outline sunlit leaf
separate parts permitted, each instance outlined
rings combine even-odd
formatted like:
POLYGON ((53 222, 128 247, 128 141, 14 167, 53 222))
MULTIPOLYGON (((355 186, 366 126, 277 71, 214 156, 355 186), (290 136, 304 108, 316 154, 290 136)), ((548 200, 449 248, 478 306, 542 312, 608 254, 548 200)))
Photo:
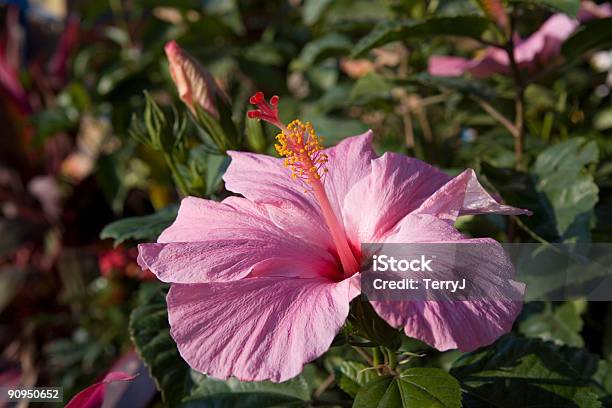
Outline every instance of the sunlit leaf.
POLYGON ((424 408, 461 408, 461 389, 456 379, 443 370, 435 368, 408 368, 396 376, 382 376, 372 381, 360 390, 355 399, 353 408, 409 408, 417 406, 424 408))

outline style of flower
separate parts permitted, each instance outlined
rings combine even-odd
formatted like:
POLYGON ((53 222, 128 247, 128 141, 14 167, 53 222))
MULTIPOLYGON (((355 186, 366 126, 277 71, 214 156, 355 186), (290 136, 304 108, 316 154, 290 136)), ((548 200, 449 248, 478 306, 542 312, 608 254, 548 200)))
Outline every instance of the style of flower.
MULTIPOLYGON (((612 15, 612 7, 607 3, 600 6, 588 1, 581 2, 581 8, 575 20, 562 13, 555 14, 545 21, 539 29, 526 39, 521 39, 515 35, 514 57, 519 70, 533 74, 547 67, 553 66, 561 60, 561 46, 579 26, 581 22, 596 18, 602 18, 612 15)), ((511 63, 505 50, 498 47, 489 47, 481 51, 475 58, 469 59, 453 56, 430 56, 428 64, 429 75, 453 77, 468 73, 477 78, 487 78, 494 74, 511 75, 511 63)))
MULTIPOLYGON (((324 149, 312 127, 297 120, 286 126, 279 120, 276 95, 267 102, 259 91, 249 101, 258 107, 247 116, 264 120, 280 127, 276 149, 283 158, 236 151, 229 152, 232 161, 224 176, 225 188, 243 197, 230 196, 221 202, 189 197, 182 201, 177 218, 160 236, 157 243, 141 244, 139 248, 139 265, 152 271, 161 281, 172 283, 167 299, 171 333, 182 356, 192 368, 223 380, 231 376, 246 381, 269 380, 280 382, 298 375, 305 364, 317 358, 327 350, 346 320, 351 300, 360 294, 361 242, 461 242, 482 243, 483 251, 473 253, 476 276, 511 276, 513 271, 500 246, 492 239, 467 239, 452 226, 459 215, 488 213, 523 214, 528 212, 496 202, 478 182, 472 169, 453 178, 423 162, 400 154, 388 153, 378 156, 371 147, 372 133, 347 138, 335 147, 324 149)), ((501 298, 493 300, 445 302, 371 302, 380 316, 394 326, 440 350, 456 348, 466 351, 488 344, 510 329, 521 308, 516 299, 501 298)))

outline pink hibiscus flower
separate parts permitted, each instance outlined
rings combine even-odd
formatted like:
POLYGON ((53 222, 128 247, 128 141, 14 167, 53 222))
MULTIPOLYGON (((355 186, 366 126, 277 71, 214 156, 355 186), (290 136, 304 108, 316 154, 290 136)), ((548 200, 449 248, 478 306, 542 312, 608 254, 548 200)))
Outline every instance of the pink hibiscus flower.
MULTIPOLYGON (((249 117, 263 119, 281 128, 276 148, 284 159, 243 152, 229 152, 232 161, 224 176, 226 189, 243 197, 230 197, 220 202, 188 197, 182 201, 176 221, 160 235, 157 243, 139 245, 139 265, 150 270, 162 281, 172 283, 167 299, 171 333, 182 356, 192 368, 223 380, 231 376, 248 381, 265 380, 284 381, 299 374, 304 364, 317 358, 327 350, 347 318, 350 301, 360 294, 361 243, 380 242, 480 242, 487 245, 486 253, 476 254, 478 268, 473 273, 499 275, 511 273, 511 268, 499 245, 490 239, 466 239, 453 227, 458 215, 486 213, 523 214, 527 211, 497 203, 479 184, 472 169, 453 178, 421 161, 393 152, 378 157, 371 147, 372 132, 345 139, 335 147, 323 149, 311 126, 294 120, 287 128, 278 119, 276 96, 267 103, 260 92, 250 99, 260 109, 249 112, 249 117)), ((519 303, 508 298, 486 301, 459 301, 445 304, 437 301, 372 303, 380 316, 396 327, 402 327, 407 335, 420 339, 440 350, 455 348, 470 350, 490 343, 510 328, 521 308, 519 303)))
MULTIPOLYGON (((533 73, 560 61, 561 46, 578 27, 580 23, 594 18, 602 18, 612 15, 612 7, 607 3, 600 6, 588 1, 582 3, 577 19, 573 19, 564 14, 554 14, 533 34, 525 39, 516 38, 514 55, 519 69, 533 73)), ((505 50, 495 47, 488 47, 473 59, 451 56, 431 56, 428 65, 429 75, 453 77, 469 73, 478 78, 486 78, 494 74, 510 75, 511 71, 509 58, 505 50)))

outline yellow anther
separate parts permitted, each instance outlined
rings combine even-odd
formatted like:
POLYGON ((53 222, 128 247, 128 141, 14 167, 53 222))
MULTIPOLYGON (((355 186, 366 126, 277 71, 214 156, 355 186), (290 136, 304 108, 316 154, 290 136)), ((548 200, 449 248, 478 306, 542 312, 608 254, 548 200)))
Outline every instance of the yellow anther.
POLYGON ((300 179, 311 185, 313 180, 320 180, 322 172, 326 174, 327 170, 324 166, 328 159, 328 155, 319 152, 322 151, 321 140, 316 134, 310 123, 303 124, 300 120, 295 120, 287 126, 286 130, 276 136, 278 143, 274 146, 280 156, 285 157, 284 166, 291 168, 292 174, 292 179, 300 179))

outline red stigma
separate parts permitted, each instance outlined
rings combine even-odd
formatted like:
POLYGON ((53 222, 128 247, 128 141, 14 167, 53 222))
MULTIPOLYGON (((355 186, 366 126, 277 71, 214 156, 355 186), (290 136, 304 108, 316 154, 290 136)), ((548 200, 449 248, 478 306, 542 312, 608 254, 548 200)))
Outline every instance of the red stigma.
POLYGON ((279 97, 276 95, 270 98, 269 102, 265 101, 265 96, 263 92, 257 92, 248 99, 250 103, 257 106, 256 110, 247 111, 248 118, 255 119, 260 119, 270 123, 283 130, 284 126, 280 120, 278 114, 278 106, 279 97))
POLYGON ((257 110, 251 110, 247 112, 247 114, 248 118, 253 119, 257 119, 261 117, 261 111, 257 110))

